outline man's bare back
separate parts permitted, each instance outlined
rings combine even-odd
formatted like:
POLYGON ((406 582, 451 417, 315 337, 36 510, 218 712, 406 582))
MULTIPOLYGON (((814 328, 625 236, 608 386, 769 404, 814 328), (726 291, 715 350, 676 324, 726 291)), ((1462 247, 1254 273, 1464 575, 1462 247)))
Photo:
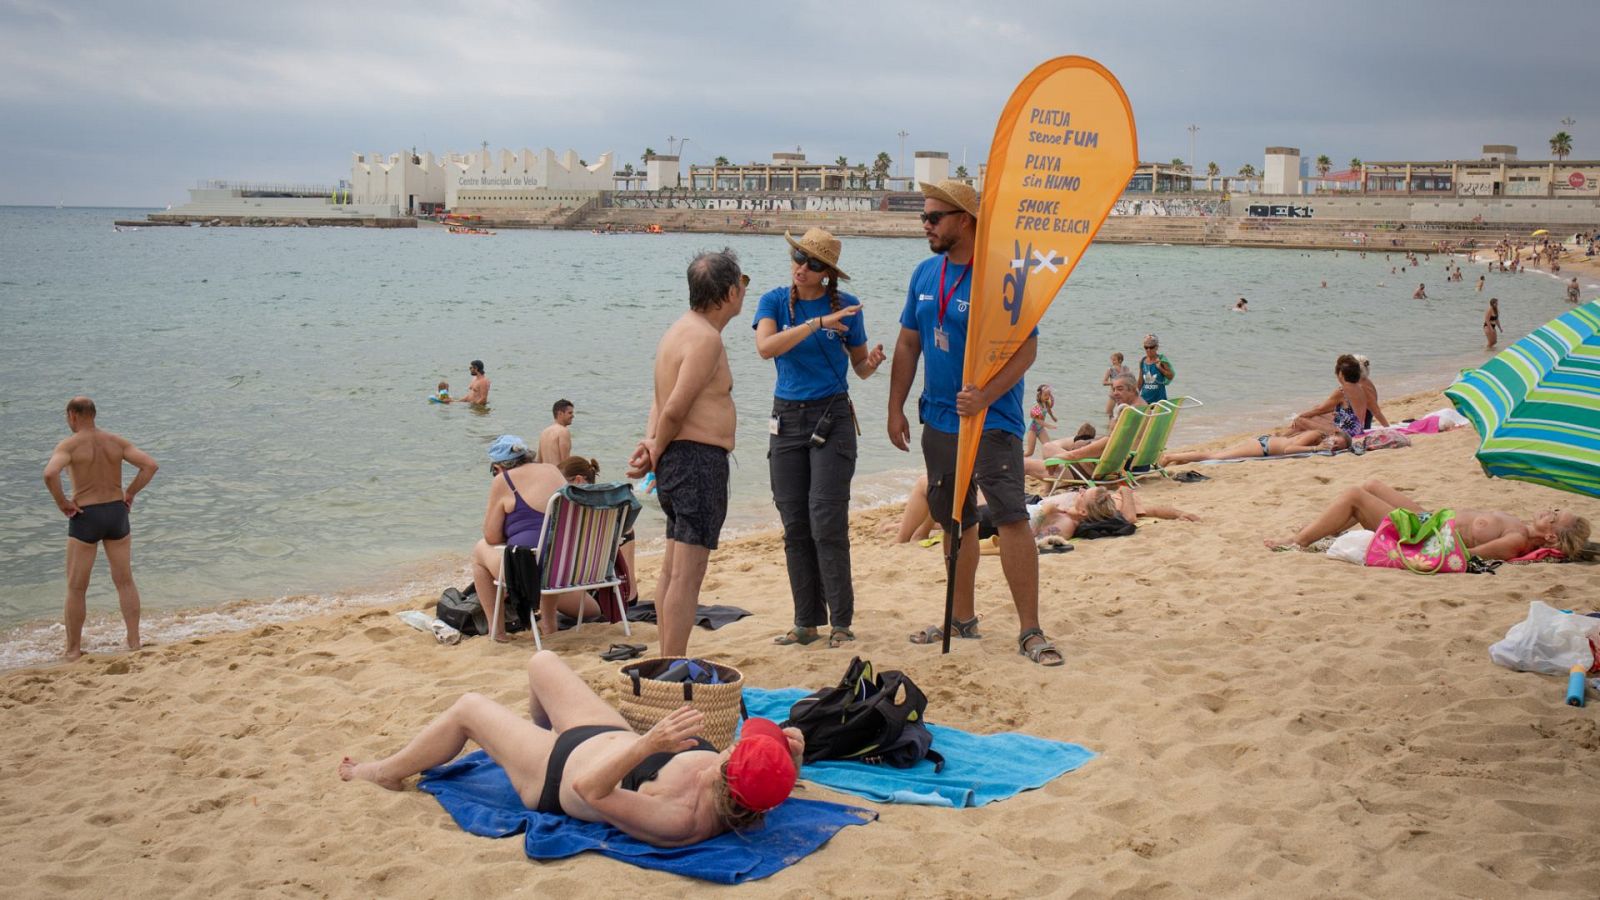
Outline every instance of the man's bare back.
POLYGON ((72 484, 72 502, 79 507, 115 501, 125 500, 122 482, 122 466, 130 451, 143 455, 130 441, 110 432, 94 429, 73 434, 59 443, 53 454, 66 455, 66 468, 72 484))
POLYGON ((538 461, 559 466, 571 453, 571 436, 569 427, 556 423, 548 426, 541 432, 538 443, 538 461))
POLYGON ((680 394, 678 405, 688 401, 688 407, 673 439, 694 441, 731 451, 735 448, 736 410, 731 396, 732 375, 721 333, 704 315, 691 311, 685 314, 666 331, 658 345, 654 372, 656 409, 666 409, 675 392, 680 394))

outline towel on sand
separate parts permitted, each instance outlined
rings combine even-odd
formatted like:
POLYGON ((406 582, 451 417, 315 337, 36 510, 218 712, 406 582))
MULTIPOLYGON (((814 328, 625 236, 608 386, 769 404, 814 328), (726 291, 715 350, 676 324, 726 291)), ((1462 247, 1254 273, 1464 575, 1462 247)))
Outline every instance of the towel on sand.
POLYGON ((425 773, 418 788, 434 795, 465 832, 487 837, 503 837, 526 831, 525 854, 534 859, 560 859, 588 850, 640 866, 720 883, 733 884, 767 877, 818 849, 844 826, 865 824, 878 817, 873 811, 831 803, 791 798, 767 815, 764 827, 741 835, 729 832, 692 846, 670 849, 653 847, 605 824, 587 822, 562 815, 543 814, 526 808, 501 766, 480 750, 425 773))
MULTIPOLYGON (((696 624, 712 631, 753 614, 749 611, 732 605, 709 605, 701 604, 696 607, 696 624)), ((654 601, 640 601, 628 607, 627 615, 631 622, 648 622, 653 623, 657 621, 657 613, 654 601)))
MULTIPOLYGON (((1097 754, 1081 746, 1014 733, 978 735, 931 723, 927 726, 934 736, 933 748, 945 757, 944 771, 935 774, 933 764, 925 760, 912 768, 902 769, 853 761, 820 761, 802 766, 801 779, 880 802, 965 807, 985 805, 1040 786, 1085 764, 1097 754)), ((790 707, 810 692, 799 688, 768 690, 747 687, 742 691, 749 714, 779 721, 787 720, 790 707)))

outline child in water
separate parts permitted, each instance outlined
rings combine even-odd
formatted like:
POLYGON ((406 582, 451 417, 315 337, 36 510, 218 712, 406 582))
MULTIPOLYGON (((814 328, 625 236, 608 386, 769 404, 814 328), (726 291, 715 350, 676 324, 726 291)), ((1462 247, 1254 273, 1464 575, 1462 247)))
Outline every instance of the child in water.
POLYGON ((448 382, 442 381, 438 383, 436 395, 430 398, 430 402, 441 403, 448 403, 452 402, 448 382))
POLYGON ((1053 424, 1057 420, 1053 412, 1054 397, 1050 384, 1042 383, 1036 388, 1036 402, 1030 411, 1030 422, 1024 456, 1032 456, 1035 447, 1049 441, 1048 426, 1044 423, 1047 416, 1053 424))

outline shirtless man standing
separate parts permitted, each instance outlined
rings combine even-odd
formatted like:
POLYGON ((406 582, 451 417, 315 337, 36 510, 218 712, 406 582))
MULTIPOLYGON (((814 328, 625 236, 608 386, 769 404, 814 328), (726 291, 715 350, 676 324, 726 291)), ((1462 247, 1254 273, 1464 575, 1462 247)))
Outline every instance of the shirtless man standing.
POLYGON ((716 547, 728 504, 729 454, 734 448, 736 413, 731 395, 732 377, 721 332, 741 311, 749 277, 742 273, 732 249, 698 255, 688 267, 689 309, 667 330, 659 342, 654 367, 654 395, 645 436, 630 459, 627 476, 635 479, 654 471, 662 512, 667 516, 666 548, 656 593, 662 656, 685 656, 710 552, 716 547))
POLYGON ((569 428, 575 416, 575 406, 570 400, 560 399, 552 406, 553 423, 545 428, 540 435, 538 445, 538 461, 559 466, 571 453, 572 442, 569 428))
POLYGON ((480 360, 473 360, 469 365, 469 372, 472 377, 465 395, 458 401, 477 406, 487 405, 490 386, 490 382, 485 374, 484 363, 480 360))
POLYGON ((123 437, 95 428, 96 406, 89 397, 76 396, 66 406, 66 421, 73 434, 55 447, 42 476, 59 509, 69 520, 66 558, 67 590, 65 605, 66 646, 64 655, 69 662, 81 656, 81 635, 86 613, 86 592, 97 551, 96 545, 103 542, 125 624, 127 648, 137 650, 141 645, 139 630, 140 598, 131 573, 131 543, 129 513, 135 496, 150 482, 159 467, 154 459, 123 437), (122 465, 124 461, 137 467, 139 472, 125 491, 122 486, 122 465), (70 470, 74 497, 68 501, 61 484, 61 470, 70 470))

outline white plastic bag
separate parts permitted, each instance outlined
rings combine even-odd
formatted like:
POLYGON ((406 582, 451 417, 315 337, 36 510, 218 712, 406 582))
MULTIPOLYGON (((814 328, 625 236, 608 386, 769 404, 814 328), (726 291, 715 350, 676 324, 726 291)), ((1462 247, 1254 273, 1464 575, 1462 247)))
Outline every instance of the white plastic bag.
POLYGON ((1600 634, 1600 618, 1564 613, 1536 600, 1529 602, 1528 619, 1511 627, 1505 638, 1488 648, 1491 661, 1514 670, 1564 675, 1576 664, 1588 669, 1595 663, 1589 639, 1600 634))
POLYGON ((1337 537, 1325 552, 1328 556, 1358 565, 1364 565, 1370 544, 1376 533, 1372 531, 1358 528, 1346 532, 1337 537))

